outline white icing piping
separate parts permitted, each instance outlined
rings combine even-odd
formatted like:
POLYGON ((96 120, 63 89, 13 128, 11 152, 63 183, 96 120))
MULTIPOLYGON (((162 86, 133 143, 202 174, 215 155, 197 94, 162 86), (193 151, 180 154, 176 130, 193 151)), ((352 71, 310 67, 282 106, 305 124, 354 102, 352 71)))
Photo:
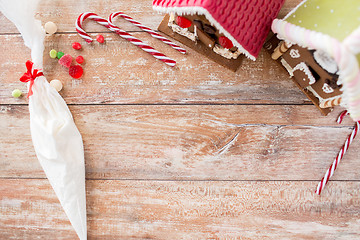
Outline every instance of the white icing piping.
POLYGON ((288 72, 291 78, 292 76, 293 78, 293 70, 291 66, 286 62, 287 61, 283 59, 285 58, 281 58, 281 59, 280 61, 285 68, 288 72))
POLYGON ((309 80, 309 84, 311 85, 315 83, 316 81, 307 65, 303 62, 302 62, 298 64, 293 68, 293 72, 297 70, 303 71, 308 78, 309 80))
POLYGON ((334 92, 334 89, 326 83, 324 83, 322 89, 325 93, 330 93, 334 92))
POLYGON ((237 59, 238 57, 241 53, 238 48, 235 52, 232 52, 228 49, 224 48, 218 44, 215 44, 214 48, 213 49, 214 52, 228 59, 237 59))
MULTIPOLYGON (((279 19, 275 19, 273 22, 272 27, 273 32, 278 34, 278 39, 285 39, 293 44, 297 44, 302 47, 310 49, 319 49, 326 52, 335 59, 339 67, 339 79, 337 83, 338 85, 343 84, 342 91, 343 91, 342 98, 343 100, 341 104, 342 106, 346 106, 352 118, 356 121, 360 120, 360 79, 359 66, 355 55, 345 46, 336 39, 322 33, 309 30, 295 25, 279 19)), ((360 30, 356 29, 356 34, 360 34, 360 30)), ((351 38, 348 42, 353 42, 351 38)))
POLYGON ((303 71, 305 74, 309 79, 309 83, 310 85, 315 83, 316 81, 307 65, 303 62, 302 62, 298 64, 293 68, 282 58, 280 61, 285 68, 288 72, 291 77, 295 76, 294 75, 294 72, 297 70, 303 71))
POLYGON ((236 41, 234 37, 223 28, 212 16, 207 10, 201 7, 196 6, 194 7, 168 7, 152 6, 155 11, 166 13, 170 13, 174 12, 181 15, 186 14, 192 14, 205 15, 209 22, 216 27, 219 31, 219 32, 223 34, 232 41, 235 46, 245 55, 250 59, 254 61, 256 60, 255 56, 251 55, 248 51, 244 49, 242 45, 236 41))
MULTIPOLYGON (((315 97, 319 99, 319 103, 323 102, 324 101, 329 101, 335 99, 343 97, 340 95, 332 97, 325 99, 320 96, 311 86, 309 86, 305 88, 310 91, 315 97)), ((295 71, 295 67, 294 69, 282 58, 280 61, 285 68, 288 72, 291 78, 292 77, 294 76, 293 73, 295 71)))
POLYGON ((191 32, 186 28, 182 28, 176 24, 172 22, 169 22, 168 25, 173 31, 181 35, 186 37, 195 42, 196 40, 196 34, 191 32))
POLYGON ((342 98, 342 95, 340 95, 328 98, 325 99, 320 96, 319 95, 311 86, 309 86, 305 88, 310 91, 315 97, 319 99, 319 106, 321 102, 334 100, 335 99, 342 98))

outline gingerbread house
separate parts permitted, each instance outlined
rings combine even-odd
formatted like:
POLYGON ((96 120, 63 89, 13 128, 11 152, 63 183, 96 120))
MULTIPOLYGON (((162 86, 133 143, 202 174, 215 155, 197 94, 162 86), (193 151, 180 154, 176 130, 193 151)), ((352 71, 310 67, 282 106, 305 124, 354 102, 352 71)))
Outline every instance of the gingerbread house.
POLYGON ((170 36, 228 68, 235 71, 241 63, 240 55, 243 54, 252 60, 256 59, 263 45, 271 27, 272 20, 275 19, 283 4, 284 0, 230 0, 226 1, 210 0, 153 0, 153 9, 159 12, 167 13, 158 29, 162 32, 170 36))
POLYGON ((325 115, 332 110, 334 106, 341 105, 349 111, 351 117, 356 121, 360 120, 360 74, 359 70, 360 54, 360 1, 356 0, 339 1, 335 0, 306 0, 301 3, 283 19, 274 19, 272 26, 272 30, 276 35, 266 42, 265 47, 272 55, 273 59, 279 61, 293 78, 294 82, 325 115))

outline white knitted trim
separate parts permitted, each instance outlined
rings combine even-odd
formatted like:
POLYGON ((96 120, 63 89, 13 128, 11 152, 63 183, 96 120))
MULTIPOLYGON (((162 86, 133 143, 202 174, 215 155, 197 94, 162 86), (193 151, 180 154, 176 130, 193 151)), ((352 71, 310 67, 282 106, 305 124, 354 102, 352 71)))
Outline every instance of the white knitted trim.
POLYGON ((360 54, 360 26, 352 32, 348 37, 343 40, 343 45, 348 48, 348 50, 355 54, 355 55, 360 54))
MULTIPOLYGON (((279 38, 308 49, 312 49, 321 50, 327 53, 334 58, 338 65, 339 69, 339 76, 338 85, 342 84, 344 86, 339 90, 343 91, 342 98, 343 99, 341 105, 347 108, 352 118, 356 121, 360 120, 360 105, 358 101, 360 97, 360 79, 359 66, 355 55, 348 47, 331 36, 318 32, 303 28, 279 19, 275 19, 272 24, 272 31, 277 34, 279 38)), ((345 39, 345 43, 351 42, 358 46, 359 43, 353 40, 360 32, 359 27, 349 36, 353 36, 349 40, 345 39)), ((353 46, 351 43, 350 47, 353 46)))
POLYGON ((201 7, 165 7, 153 6, 153 10, 164 13, 169 13, 174 12, 174 13, 182 15, 187 14, 192 14, 205 15, 209 22, 216 27, 219 31, 219 32, 223 34, 232 41, 237 48, 245 55, 250 59, 254 61, 256 60, 256 57, 252 55, 246 50, 245 50, 241 44, 236 41, 234 37, 223 28, 212 16, 207 10, 201 7))

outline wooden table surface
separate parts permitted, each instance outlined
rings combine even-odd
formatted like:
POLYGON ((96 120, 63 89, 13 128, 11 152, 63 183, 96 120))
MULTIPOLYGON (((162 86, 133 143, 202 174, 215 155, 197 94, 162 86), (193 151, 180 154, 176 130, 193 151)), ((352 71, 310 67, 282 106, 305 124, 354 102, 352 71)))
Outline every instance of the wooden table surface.
MULTIPOLYGON (((89 239, 352 239, 360 239, 360 200, 359 141, 355 140, 321 197, 314 193, 317 184, 335 157, 352 129, 353 122, 348 118, 339 126, 335 120, 341 109, 337 109, 325 118, 320 113, 295 86, 286 72, 263 51, 255 63, 245 58, 238 72, 233 73, 186 47, 189 53, 186 57, 121 19, 115 20, 122 28, 177 60, 177 67, 171 68, 106 29, 92 22, 87 22, 85 28, 94 38, 99 32, 105 36, 106 44, 86 44, 75 32, 74 21, 81 12, 92 11, 106 18, 111 12, 121 10, 155 30, 164 16, 153 11, 150 0, 55 1, 43 0, 37 16, 44 22, 53 21, 58 25, 58 33, 45 39, 44 72, 48 80, 59 79, 64 83, 64 88, 60 93, 68 104, 83 138, 85 151, 88 230, 89 239), (52 48, 74 55, 81 54, 85 57, 84 76, 80 79, 72 79, 63 67, 47 55, 52 48), (70 47, 75 40, 83 44, 83 51, 77 52, 70 47)), ((4 16, 0 14, 0 134, 0 239, 76 239, 76 235, 60 205, 35 155, 30 135, 28 101, 25 97, 15 100, 10 92, 17 87, 26 93, 26 86, 18 80, 25 70, 25 61, 30 58, 30 54, 17 30, 4 16)), ((287 0, 279 15, 283 17, 302 0, 287 0)))

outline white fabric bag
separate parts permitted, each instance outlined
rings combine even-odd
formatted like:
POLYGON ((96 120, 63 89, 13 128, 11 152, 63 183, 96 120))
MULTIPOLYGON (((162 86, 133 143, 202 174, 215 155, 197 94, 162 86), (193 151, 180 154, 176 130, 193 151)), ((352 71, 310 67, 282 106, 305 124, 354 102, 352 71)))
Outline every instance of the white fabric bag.
MULTIPOLYGON (((71 114, 64 100, 58 93, 48 82, 44 76, 40 76, 35 79, 32 89, 33 95, 29 97, 30 126, 32 139, 37 157, 65 212, 80 239, 83 240, 87 239, 86 206, 84 152, 82 138, 74 122, 71 114)), ((0 0, 0 10, 8 19, 14 23, 21 34, 24 40, 25 45, 31 49, 31 56, 35 69, 42 69, 43 65, 43 57, 45 32, 41 25, 40 21, 34 18, 35 12, 40 0, 0 0)), ((22 76, 16 76, 17 79, 22 76)))

